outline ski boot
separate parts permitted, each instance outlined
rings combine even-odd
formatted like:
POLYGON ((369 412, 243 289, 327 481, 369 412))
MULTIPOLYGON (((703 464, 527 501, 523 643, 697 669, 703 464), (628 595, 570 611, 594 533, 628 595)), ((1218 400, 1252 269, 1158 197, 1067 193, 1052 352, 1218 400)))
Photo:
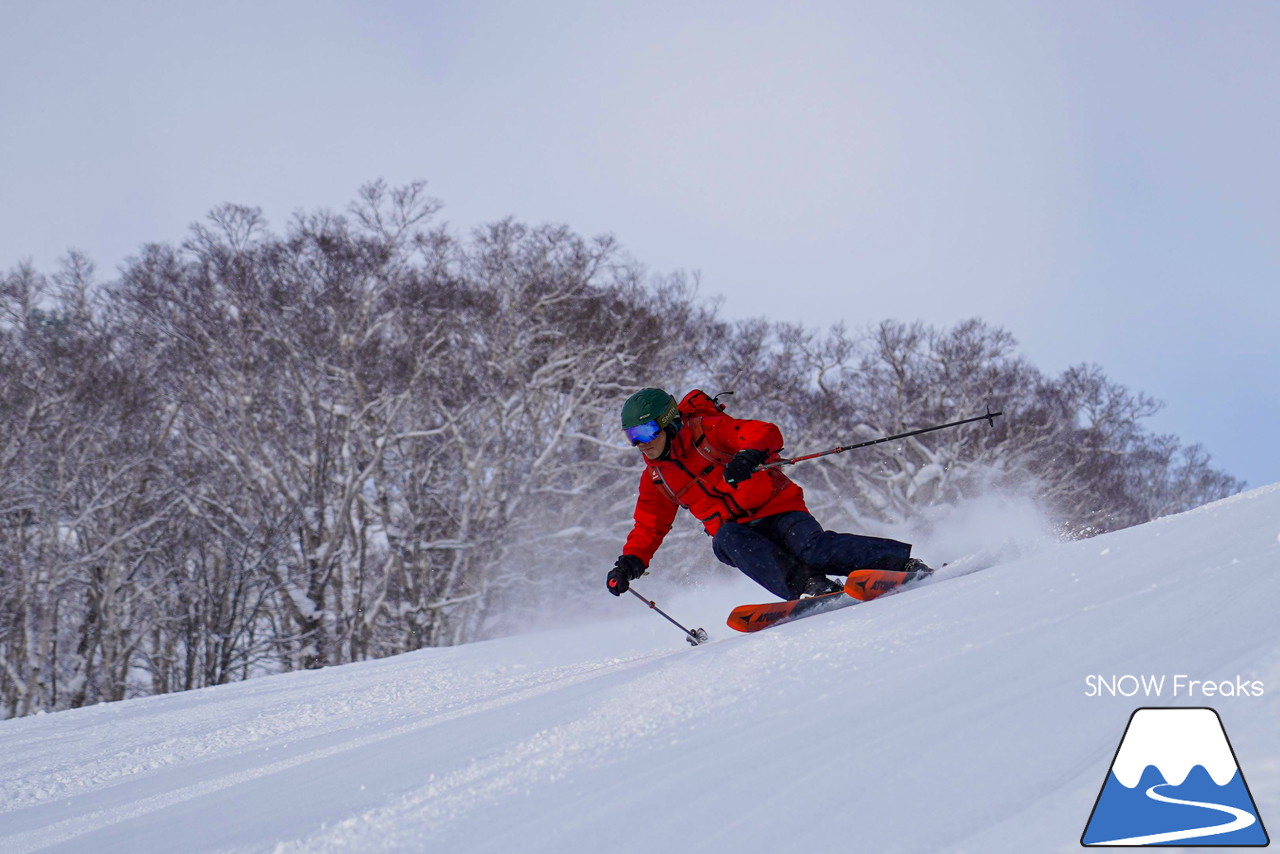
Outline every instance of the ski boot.
POLYGON ((801 599, 806 599, 837 592, 842 592, 844 588, 842 584, 835 581, 824 575, 819 574, 810 577, 807 581, 804 588, 799 597, 801 599))
POLYGON ((927 578, 934 573, 934 569, 930 567, 922 561, 916 558, 908 558, 902 566, 900 571, 917 573, 917 577, 922 579, 927 578))

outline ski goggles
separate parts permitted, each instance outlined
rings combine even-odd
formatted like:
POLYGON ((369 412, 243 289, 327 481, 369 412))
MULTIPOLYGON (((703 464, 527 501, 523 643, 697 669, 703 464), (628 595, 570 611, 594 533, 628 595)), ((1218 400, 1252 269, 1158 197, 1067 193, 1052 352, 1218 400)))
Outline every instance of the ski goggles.
POLYGON ((624 432, 627 437, 633 446, 649 443, 655 439, 663 431, 656 420, 649 421, 633 427, 624 428, 624 432))

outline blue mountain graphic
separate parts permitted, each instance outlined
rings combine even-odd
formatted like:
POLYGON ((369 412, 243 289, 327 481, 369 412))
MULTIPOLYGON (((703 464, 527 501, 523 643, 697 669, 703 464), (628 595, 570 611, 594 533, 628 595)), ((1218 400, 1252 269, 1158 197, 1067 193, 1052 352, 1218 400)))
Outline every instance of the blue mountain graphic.
MULTIPOLYGON (((1232 819, 1229 814, 1209 808, 1160 802, 1151 798, 1147 792, 1155 785, 1162 796, 1183 800, 1232 806, 1257 816, 1257 812, 1239 771, 1224 786, 1218 786, 1203 766, 1196 764, 1181 785, 1171 786, 1155 766, 1147 765, 1137 786, 1127 788, 1110 772, 1082 840, 1085 845, 1154 834, 1220 825, 1232 819)), ((1261 822, 1256 820, 1251 826, 1225 834, 1214 834, 1165 843, 1172 846, 1204 845, 1221 846, 1266 846, 1269 841, 1261 822)))

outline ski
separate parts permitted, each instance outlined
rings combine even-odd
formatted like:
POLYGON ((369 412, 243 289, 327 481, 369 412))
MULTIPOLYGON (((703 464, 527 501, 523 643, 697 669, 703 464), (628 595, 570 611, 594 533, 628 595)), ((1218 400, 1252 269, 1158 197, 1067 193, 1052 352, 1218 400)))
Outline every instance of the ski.
POLYGON ((745 605, 734 608, 726 621, 729 627, 741 632, 752 632, 790 621, 858 604, 859 600, 854 599, 843 592, 836 592, 806 599, 783 601, 763 604, 745 605))
POLYGON ((727 623, 729 627, 741 632, 753 632, 806 617, 829 612, 874 599, 899 589, 919 579, 930 577, 933 573, 903 572, 869 569, 860 569, 850 573, 843 591, 805 599, 739 606, 730 613, 727 623))
POLYGON ((903 572, 869 569, 861 569, 850 573, 844 588, 844 593, 858 601, 869 601, 896 590, 919 579, 927 578, 933 574, 932 570, 923 573, 918 571, 903 572))

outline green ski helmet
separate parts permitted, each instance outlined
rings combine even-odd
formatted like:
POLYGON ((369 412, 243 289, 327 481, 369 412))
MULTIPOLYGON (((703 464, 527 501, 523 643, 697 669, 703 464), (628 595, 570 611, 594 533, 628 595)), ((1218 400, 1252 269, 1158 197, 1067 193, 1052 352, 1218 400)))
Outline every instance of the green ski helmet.
POLYGON ((634 394, 624 403, 621 413, 621 425, 633 445, 651 441, 664 429, 680 421, 680 415, 675 398, 663 390, 655 388, 646 388, 634 394))

